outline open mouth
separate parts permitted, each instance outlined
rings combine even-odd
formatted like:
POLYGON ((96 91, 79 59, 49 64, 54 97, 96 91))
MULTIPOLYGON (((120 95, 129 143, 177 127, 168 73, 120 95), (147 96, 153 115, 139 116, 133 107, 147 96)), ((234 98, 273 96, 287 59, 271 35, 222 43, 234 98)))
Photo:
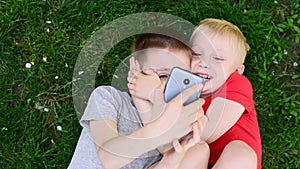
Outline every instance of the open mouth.
POLYGON ((202 73, 197 73, 198 75, 199 76, 205 79, 206 80, 210 80, 212 77, 210 75, 202 73))

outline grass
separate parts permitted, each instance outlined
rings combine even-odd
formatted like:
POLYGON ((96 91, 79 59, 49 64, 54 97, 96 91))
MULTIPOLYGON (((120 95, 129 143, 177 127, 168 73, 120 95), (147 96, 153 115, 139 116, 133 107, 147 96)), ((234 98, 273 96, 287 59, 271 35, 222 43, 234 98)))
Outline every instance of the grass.
MULTIPOLYGON (((129 0, 125 1, 81 1, 77 0, 69 1, 58 0, 54 1, 49 0, 41 1, 34 0, 20 1, 0 1, 0 110, 1 114, 0 121, 0 168, 66 168, 69 163, 81 130, 72 101, 72 83, 73 69, 79 53, 89 37, 96 31, 108 23, 123 16, 140 12, 163 12, 181 17, 196 25, 201 19, 209 17, 223 18, 237 25, 245 34, 251 47, 246 63, 246 75, 251 81, 254 88, 256 105, 261 131, 263 146, 263 168, 300 168, 299 149, 300 91, 300 73, 299 40, 299 24, 299 0, 293 1, 286 0, 280 1, 267 0, 245 1, 204 1, 193 0, 176 2, 169 0, 157 3, 148 0, 140 1, 129 0), (25 63, 35 62, 30 69, 25 68, 25 63)), ((121 42, 108 53, 103 63, 99 65, 99 72, 96 84, 109 84, 115 68, 128 54, 132 37, 121 42)))

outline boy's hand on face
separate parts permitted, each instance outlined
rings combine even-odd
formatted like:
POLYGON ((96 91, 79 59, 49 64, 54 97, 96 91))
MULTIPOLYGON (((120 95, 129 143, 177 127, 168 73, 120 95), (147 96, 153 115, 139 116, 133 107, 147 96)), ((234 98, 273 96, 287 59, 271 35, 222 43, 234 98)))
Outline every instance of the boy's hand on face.
POLYGON ((128 89, 129 87, 130 94, 142 99, 153 101, 153 96, 155 88, 156 89, 158 89, 161 84, 161 82, 158 76, 154 71, 149 69, 150 70, 147 70, 142 73, 138 73, 134 75, 134 77, 129 78, 128 89))
POLYGON ((136 97, 146 100, 152 101, 153 99, 154 90, 158 88, 161 84, 161 82, 157 74, 153 70, 149 69, 142 71, 138 62, 132 57, 130 60, 130 69, 128 73, 128 79, 127 77, 128 83, 128 87, 130 94, 136 97))
POLYGON ((127 79, 128 83, 134 83, 137 75, 141 73, 142 71, 139 64, 135 58, 133 57, 131 57, 129 61, 130 61, 130 68, 128 72, 128 76, 127 79))
MULTIPOLYGON (((154 77, 155 80, 157 76, 155 72, 151 70, 144 72, 148 75, 143 74, 137 61, 133 58, 131 58, 130 61, 130 69, 128 73, 128 79, 127 77, 129 91, 132 96, 133 101, 137 110, 139 113, 144 124, 148 123, 154 119, 152 112, 156 112, 159 110, 157 110, 159 106, 158 107, 156 103, 156 108, 153 108, 153 102, 156 101, 160 100, 159 96, 163 94, 157 93, 157 91, 151 85, 151 83, 147 83, 147 82, 151 82, 154 77), (145 88, 143 87, 146 86, 145 88)), ((160 81, 158 78, 158 83, 160 83, 160 81)), ((162 103, 164 103, 163 100, 162 103)))

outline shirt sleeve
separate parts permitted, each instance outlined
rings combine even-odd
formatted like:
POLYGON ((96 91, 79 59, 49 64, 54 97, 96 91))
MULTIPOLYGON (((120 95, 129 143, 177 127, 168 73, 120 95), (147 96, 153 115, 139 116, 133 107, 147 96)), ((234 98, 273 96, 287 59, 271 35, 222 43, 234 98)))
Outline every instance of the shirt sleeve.
POLYGON ((88 129, 89 131, 89 122, 92 120, 111 120, 115 122, 117 122, 118 114, 118 105, 121 105, 116 103, 120 102, 120 97, 118 97, 118 92, 114 88, 107 86, 101 86, 97 88, 96 88, 91 94, 90 98, 89 98, 87 106, 81 119, 80 122, 84 129, 88 129))
POLYGON ((225 98, 236 102, 239 103, 245 107, 247 113, 253 111, 254 107, 253 93, 253 89, 251 83, 246 77, 235 72, 230 76, 226 82, 226 84, 227 85, 223 86, 223 93, 225 93, 225 98))

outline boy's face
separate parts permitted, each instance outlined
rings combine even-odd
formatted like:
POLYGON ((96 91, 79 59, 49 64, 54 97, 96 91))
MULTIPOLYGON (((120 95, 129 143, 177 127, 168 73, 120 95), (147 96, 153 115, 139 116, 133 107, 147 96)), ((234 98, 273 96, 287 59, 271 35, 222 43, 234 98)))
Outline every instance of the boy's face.
POLYGON ((152 49, 147 49, 144 51, 143 58, 143 62, 139 64, 141 64, 141 68, 142 70, 151 69, 155 71, 163 82, 166 82, 169 76, 171 69, 176 66, 187 70, 190 70, 190 57, 187 52, 183 50, 164 49, 154 48, 150 48, 152 49))
POLYGON ((206 79, 206 83, 203 90, 202 95, 203 97, 207 97, 216 91, 220 86, 224 84, 228 77, 241 65, 239 56, 238 56, 233 44, 229 37, 225 36, 217 35, 219 34, 210 33, 208 28, 202 27, 193 37, 191 41, 192 49, 194 52, 192 59, 191 66, 191 71, 205 78, 206 79))

